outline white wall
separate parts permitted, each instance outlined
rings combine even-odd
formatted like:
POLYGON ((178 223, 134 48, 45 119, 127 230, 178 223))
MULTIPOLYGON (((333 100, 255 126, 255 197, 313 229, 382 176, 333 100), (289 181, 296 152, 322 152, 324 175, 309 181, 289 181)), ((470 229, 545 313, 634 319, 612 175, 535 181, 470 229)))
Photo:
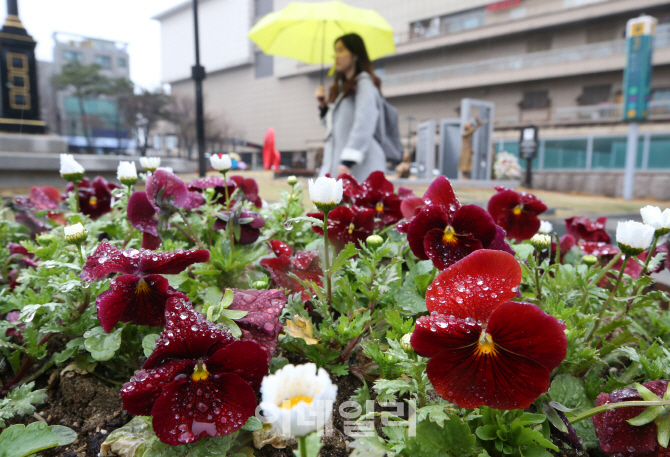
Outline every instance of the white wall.
MULTIPOLYGON (((199 5, 200 59, 207 73, 254 61, 250 43, 246 35, 251 26, 252 0, 200 0, 199 5)), ((171 82, 191 78, 191 67, 195 62, 192 8, 189 6, 161 19, 161 52, 162 66, 161 77, 163 82, 171 82)))

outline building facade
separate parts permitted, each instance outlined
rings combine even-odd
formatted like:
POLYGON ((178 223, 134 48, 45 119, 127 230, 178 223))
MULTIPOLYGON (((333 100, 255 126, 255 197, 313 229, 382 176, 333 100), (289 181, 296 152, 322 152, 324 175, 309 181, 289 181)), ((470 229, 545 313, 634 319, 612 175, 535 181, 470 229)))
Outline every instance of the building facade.
MULTIPOLYGON (((40 63, 45 75, 39 77, 44 81, 42 85, 45 89, 45 118, 53 131, 63 136, 67 141, 71 151, 82 151, 89 145, 83 129, 80 105, 72 90, 54 90, 51 80, 54 76, 60 74, 64 66, 74 61, 84 65, 98 64, 102 75, 111 79, 130 79, 129 60, 126 43, 57 32, 53 36, 54 42, 52 63, 40 63)), ((96 153, 100 153, 133 147, 135 143, 122 120, 122 114, 114 97, 100 96, 84 100, 84 111, 87 117, 94 147, 96 153)))
MULTIPOLYGON (((394 28, 397 53, 374 63, 382 82, 383 95, 399 109, 401 132, 411 131, 418 121, 459 117, 460 99, 471 98, 495 102, 494 140, 497 150, 518 151, 519 127, 532 123, 540 127, 540 152, 534 163, 537 184, 551 189, 617 194, 616 183, 624 165, 626 124, 621 121, 621 92, 625 59, 624 37, 626 20, 644 13, 657 17, 650 121, 641 126, 638 168, 645 182, 655 182, 656 198, 670 198, 670 5, 664 0, 468 0, 357 0, 348 3, 380 12, 394 28)), ((206 110, 230 121, 246 140, 260 142, 267 127, 275 127, 277 148, 297 155, 319 149, 323 143, 324 129, 318 124, 314 92, 319 80, 320 67, 262 54, 245 36, 258 18, 287 4, 288 0, 200 0, 201 59, 207 71, 204 89, 206 110)), ((189 68, 194 63, 192 17, 189 1, 157 16, 162 30, 162 77, 176 96, 190 97, 194 93, 189 68)))

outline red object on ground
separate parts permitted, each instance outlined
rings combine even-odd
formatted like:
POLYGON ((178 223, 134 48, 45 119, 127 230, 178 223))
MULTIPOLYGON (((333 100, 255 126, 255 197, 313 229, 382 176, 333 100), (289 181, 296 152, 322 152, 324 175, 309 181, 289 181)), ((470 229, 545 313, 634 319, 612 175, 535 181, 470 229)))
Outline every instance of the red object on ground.
POLYGON ((271 169, 275 170, 279 168, 281 157, 279 151, 275 147, 275 131, 273 127, 269 127, 264 137, 263 152, 263 161, 264 169, 267 170, 271 169))

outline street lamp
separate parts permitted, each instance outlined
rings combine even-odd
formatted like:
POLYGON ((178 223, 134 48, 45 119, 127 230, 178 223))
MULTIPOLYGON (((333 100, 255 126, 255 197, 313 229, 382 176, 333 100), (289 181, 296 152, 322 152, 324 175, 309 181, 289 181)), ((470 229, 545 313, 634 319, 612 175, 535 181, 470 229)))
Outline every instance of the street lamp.
POLYGON ((194 23, 195 45, 195 64, 192 68, 192 78, 195 83, 196 122, 196 126, 198 153, 199 176, 205 176, 207 169, 205 158, 205 142, 204 119, 204 113, 202 89, 202 82, 206 77, 205 68, 200 64, 199 41, 198 16, 198 0, 192 0, 194 23))

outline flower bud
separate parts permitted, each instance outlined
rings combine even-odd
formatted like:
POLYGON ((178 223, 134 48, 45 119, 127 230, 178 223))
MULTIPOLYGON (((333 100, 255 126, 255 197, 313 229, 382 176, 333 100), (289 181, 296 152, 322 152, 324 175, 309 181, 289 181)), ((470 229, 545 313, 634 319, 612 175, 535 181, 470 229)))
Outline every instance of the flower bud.
POLYGON ((255 289, 260 290, 265 289, 268 287, 268 283, 267 280, 258 280, 254 282, 253 281, 252 287, 255 289))
POLYGON ((123 184, 127 186, 131 186, 137 183, 138 179, 135 162, 127 161, 121 161, 118 166, 117 171, 117 179, 123 184))
POLYGON ((40 246, 45 246, 49 245, 52 241, 56 239, 56 238, 53 234, 49 233, 44 233, 36 235, 36 240, 40 246))
POLYGON ((550 247, 551 245, 551 236, 544 234, 536 234, 530 239, 530 243, 536 250, 541 251, 550 247))
POLYGON ((378 249, 384 243, 384 239, 381 236, 377 235, 371 235, 367 237, 366 242, 368 246, 369 247, 373 249, 378 249))
POLYGON ((594 265, 598 262, 598 258, 596 256, 592 255, 586 255, 582 257, 582 262, 588 266, 588 267, 592 267, 594 265))
POLYGON ((636 256, 646 250, 650 246, 654 236, 655 231, 653 227, 634 221, 631 220, 623 222, 619 222, 616 231, 616 239, 620 249, 625 254, 629 256, 636 256))
POLYGON ((553 224, 547 221, 541 220, 541 224, 538 233, 545 234, 551 234, 553 231, 553 224))
POLYGON ((228 154, 212 154, 210 157, 210 163, 213 168, 218 171, 224 173, 232 168, 232 160, 228 154))
POLYGON ((79 183, 83 179, 85 171, 83 167, 77 162, 71 154, 60 154, 60 173, 63 178, 67 180, 75 183, 79 183))
POLYGON ((149 172, 153 172, 160 167, 161 161, 160 157, 139 157, 140 164, 144 170, 149 172))
POLYGON ((336 180, 332 178, 324 177, 318 177, 315 183, 311 178, 308 182, 310 199, 320 211, 326 213, 332 210, 341 202, 343 194, 343 184, 342 180, 336 180))
POLYGON ((75 223, 77 224, 66 226, 64 227, 65 241, 70 244, 75 244, 79 245, 87 238, 88 230, 80 223, 75 223))
POLYGON ((287 183, 292 186, 294 186, 297 184, 298 180, 296 176, 292 175, 287 178, 287 183))
POLYGON ((411 341, 412 333, 407 333, 401 338, 400 343, 402 349, 408 352, 409 352, 413 351, 413 347, 411 345, 411 341))

